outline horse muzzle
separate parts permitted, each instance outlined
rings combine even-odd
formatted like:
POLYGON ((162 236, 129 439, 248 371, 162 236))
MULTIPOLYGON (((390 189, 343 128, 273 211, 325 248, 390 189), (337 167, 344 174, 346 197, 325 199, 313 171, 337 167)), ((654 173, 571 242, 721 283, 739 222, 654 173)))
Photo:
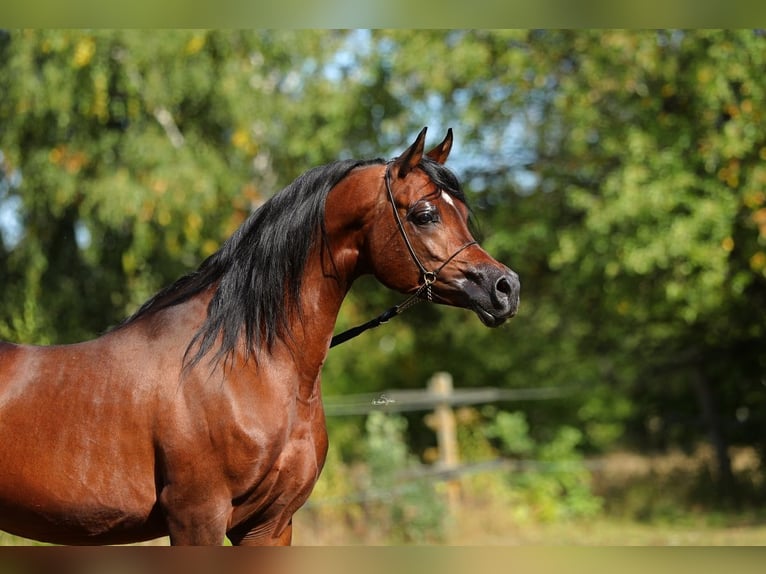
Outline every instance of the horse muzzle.
POLYGON ((468 307, 475 312, 484 325, 491 327, 497 327, 517 314, 520 300, 520 281, 518 275, 510 269, 504 266, 494 266, 486 265, 465 273, 467 281, 464 288, 469 300, 468 307))

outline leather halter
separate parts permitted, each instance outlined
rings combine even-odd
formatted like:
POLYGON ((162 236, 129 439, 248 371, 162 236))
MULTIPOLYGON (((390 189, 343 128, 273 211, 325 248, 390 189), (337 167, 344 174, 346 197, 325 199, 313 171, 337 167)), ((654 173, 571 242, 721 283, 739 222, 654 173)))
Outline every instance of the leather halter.
POLYGON ((385 173, 385 186, 393 211, 395 222, 405 244, 414 262, 421 273, 422 282, 414 292, 404 301, 398 305, 390 308, 377 317, 365 323, 334 336, 331 341, 330 348, 340 344, 357 336, 365 331, 381 325, 421 300, 421 296, 425 291, 425 297, 428 301, 432 301, 431 285, 436 282, 439 273, 459 254, 470 246, 477 244, 475 240, 469 241, 452 254, 435 270, 429 271, 420 260, 406 232, 404 225, 398 212, 391 184, 391 168, 392 162, 388 162, 385 173))

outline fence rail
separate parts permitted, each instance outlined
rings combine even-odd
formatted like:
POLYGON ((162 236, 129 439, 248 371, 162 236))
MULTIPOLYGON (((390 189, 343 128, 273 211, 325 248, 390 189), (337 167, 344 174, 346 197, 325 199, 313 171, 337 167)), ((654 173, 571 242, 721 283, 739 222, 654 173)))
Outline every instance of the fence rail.
POLYGON ((332 397, 325 397, 324 402, 326 416, 343 416, 367 414, 380 410, 387 412, 404 412, 432 410, 436 405, 445 404, 451 407, 493 403, 493 402, 546 400, 567 397, 580 391, 576 388, 563 388, 549 387, 518 389, 504 389, 491 387, 452 389, 448 394, 440 394, 428 389, 390 390, 380 393, 367 393, 332 397))
MULTIPOLYGON (((447 504, 452 511, 458 505, 459 489, 458 479, 463 475, 496 470, 526 471, 546 469, 549 473, 555 467, 560 468, 568 462, 555 463, 501 459, 466 465, 460 465, 457 440, 457 428, 453 407, 508 401, 550 400, 570 396, 580 391, 578 387, 564 388, 551 387, 518 389, 503 389, 491 387, 454 389, 450 373, 439 372, 433 375, 426 389, 400 390, 324 398, 324 406, 327 416, 363 415, 378 411, 387 412, 434 411, 426 417, 427 425, 435 431, 437 442, 438 462, 400 477, 401 482, 395 489, 407 488, 406 484, 415 480, 429 479, 446 482, 447 504)), ((368 500, 377 496, 390 497, 394 491, 376 493, 359 493, 358 498, 368 500)), ((313 504, 334 504, 340 501, 314 501, 313 504)))

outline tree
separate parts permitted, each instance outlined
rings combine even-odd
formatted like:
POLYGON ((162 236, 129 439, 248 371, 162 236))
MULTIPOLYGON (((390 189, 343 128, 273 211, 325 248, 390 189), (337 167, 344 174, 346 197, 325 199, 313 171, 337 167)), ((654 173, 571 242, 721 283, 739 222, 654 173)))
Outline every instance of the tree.
POLYGON ((478 212, 487 222, 486 246, 522 273, 522 312, 509 329, 493 334, 474 327, 468 316, 425 309, 407 321, 412 327, 404 355, 395 361, 403 379, 419 379, 437 364, 451 369, 460 383, 517 385, 578 384, 586 388, 580 405, 530 407, 541 419, 577 412, 593 446, 612 444, 626 428, 627 438, 644 446, 690 445, 706 435, 717 449, 720 479, 726 490, 731 480, 727 447, 731 443, 757 444, 755 429, 763 426, 764 320, 766 308, 766 238, 764 182, 764 93, 760 79, 766 39, 756 31, 623 31, 445 32, 397 31, 372 35, 390 70, 390 90, 430 104, 443 124, 453 122, 472 135, 463 166, 478 212), (435 347, 456 352, 428 353, 435 347))
POLYGON ((719 458, 719 476, 725 486, 731 479, 726 444, 735 438, 736 409, 761 407, 763 398, 757 390, 764 369, 763 355, 756 350, 764 339, 766 296, 763 257, 765 235, 758 214, 763 205, 764 91, 758 77, 766 45, 763 37, 751 31, 729 32, 687 32, 578 34, 556 80, 559 92, 553 106, 570 127, 565 131, 554 125, 551 139, 560 134, 553 156, 540 154, 543 173, 564 175, 567 204, 578 220, 562 230, 550 264, 574 286, 561 295, 566 308, 583 303, 595 312, 593 326, 581 342, 601 355, 605 375, 624 387, 640 409, 641 423, 655 415, 661 420, 665 439, 687 441, 699 436, 688 407, 693 396, 719 458))
POLYGON ((172 31, 20 31, 2 36, 0 83, 2 87, 0 148, 9 171, 23 174, 20 186, 6 186, 0 200, 7 214, 12 206, 23 233, 4 248, 3 303, 0 312, 0 335, 28 342, 66 342, 91 337, 118 321, 160 287, 190 269, 217 248, 252 209, 298 172, 299 167, 338 154, 344 127, 339 125, 337 139, 319 137, 323 144, 298 139, 312 128, 295 129, 295 140, 271 134, 294 127, 298 90, 322 91, 322 77, 310 70, 309 62, 331 55, 339 37, 321 34, 172 31), (297 61, 309 70, 297 77, 297 61))
MULTIPOLYGON (((449 369, 459 385, 570 386, 582 391, 570 400, 524 405, 536 440, 555 436, 557 425, 578 424, 591 449, 605 449, 621 441, 645 448, 692 444, 705 436, 717 447, 723 484, 728 481, 727 445, 755 443, 764 422, 764 319, 766 308, 766 219, 763 63, 766 38, 754 31, 323 31, 17 31, 0 35, 0 218, 3 241, 0 247, 0 337, 38 343, 71 341, 93 336, 127 315, 157 289, 195 267, 257 205, 309 167, 343 157, 393 156, 425 124, 435 133, 454 126, 457 140, 450 164, 463 179, 487 249, 522 275, 522 312, 506 329, 487 331, 470 313, 422 305, 381 329, 330 352, 323 377, 327 394, 419 386, 436 370, 449 369)), ((338 329, 366 320, 398 299, 365 279, 355 286, 340 316, 338 329)))

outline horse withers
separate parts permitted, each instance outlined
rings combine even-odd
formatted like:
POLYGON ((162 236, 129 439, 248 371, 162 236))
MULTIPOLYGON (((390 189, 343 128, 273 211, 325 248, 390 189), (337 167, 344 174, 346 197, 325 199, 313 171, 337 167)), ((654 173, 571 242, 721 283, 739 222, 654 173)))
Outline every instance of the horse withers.
POLYGON ((0 343, 0 529, 25 537, 62 544, 110 544, 135 542, 169 535, 172 544, 221 544, 226 536, 234 544, 286 545, 291 542, 292 516, 307 499, 322 469, 327 449, 327 435, 320 386, 320 371, 329 347, 340 305, 356 277, 371 273, 387 287, 417 298, 474 310, 483 323, 495 328, 517 312, 520 284, 516 274, 486 253, 473 239, 467 225, 468 209, 457 178, 444 166, 452 144, 452 130, 438 146, 424 154, 425 128, 408 149, 393 161, 340 161, 309 170, 255 211, 227 241, 197 269, 155 295, 122 324, 97 339, 77 344, 43 347, 0 343))

